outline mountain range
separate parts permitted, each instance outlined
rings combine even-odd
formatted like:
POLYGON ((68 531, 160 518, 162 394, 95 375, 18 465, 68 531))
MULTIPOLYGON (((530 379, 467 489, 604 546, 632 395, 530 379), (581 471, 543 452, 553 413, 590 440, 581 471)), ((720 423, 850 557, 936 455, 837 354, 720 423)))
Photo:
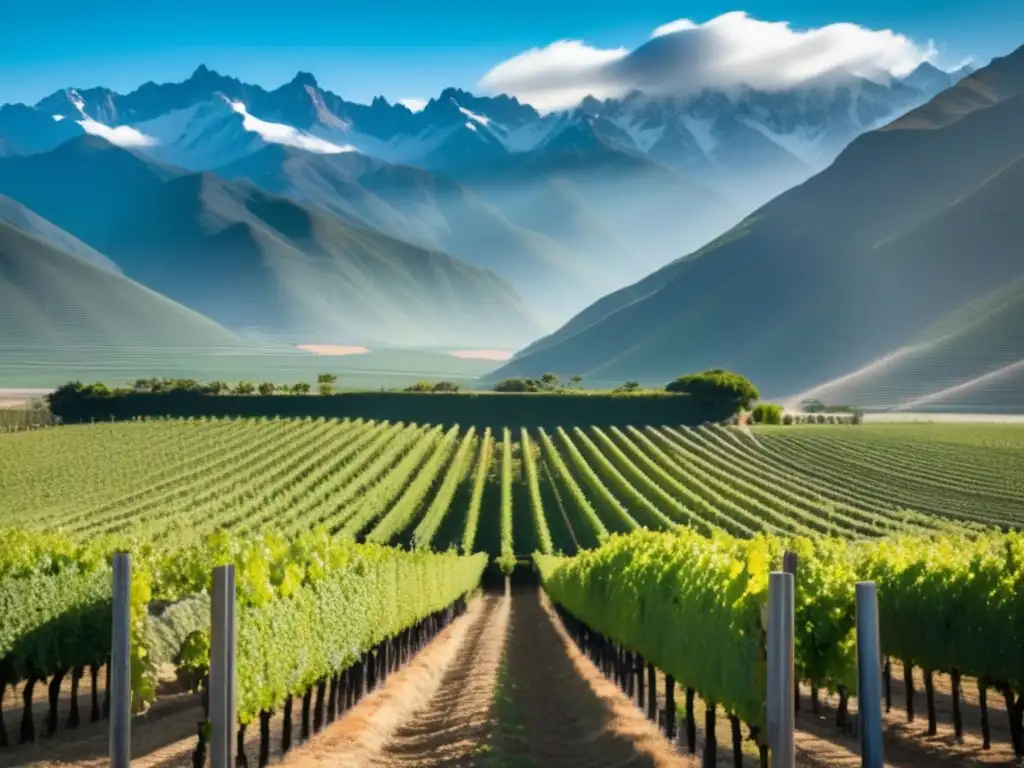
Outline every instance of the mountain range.
POLYGON ((750 375, 770 397, 806 395, 890 408, 917 402, 946 407, 1011 396, 1024 355, 1013 329, 1022 307, 1019 202, 1024 183, 1024 53, 1020 50, 980 70, 945 72, 925 63, 905 77, 874 81, 845 74, 772 93, 746 87, 583 101, 572 110, 543 114, 514 98, 447 89, 418 112, 382 99, 355 105, 324 89, 306 72, 272 91, 200 67, 184 83, 147 84, 126 95, 101 88, 60 90, 36 104, 0 106, 0 257, 10 304, 8 327, 39 327, 62 338, 78 338, 66 318, 97 312, 103 323, 78 323, 103 344, 121 344, 118 326, 150 327, 131 313, 150 315, 167 331, 161 344, 189 346, 203 327, 217 347, 275 341, 440 347, 524 348, 494 375, 578 374, 594 385, 663 381, 685 370, 726 366, 750 375), (67 295, 79 275, 87 289, 81 302, 67 295))
POLYGON ((211 173, 191 173, 160 165, 93 135, 69 141, 50 153, 0 159, 0 188, 57 226, 82 238, 112 259, 126 275, 232 329, 288 340, 358 339, 377 344, 402 342, 410 346, 516 344, 536 334, 539 328, 510 286, 491 274, 441 252, 425 250, 372 230, 358 228, 247 183, 233 183, 211 173))
POLYGON ((600 102, 590 97, 572 110, 545 114, 509 96, 479 96, 449 87, 417 112, 377 97, 370 105, 354 104, 321 87, 312 74, 302 73, 271 91, 201 67, 182 83, 146 84, 125 95, 103 88, 60 89, 34 105, 0 106, 0 139, 7 155, 47 152, 79 134, 93 134, 166 165, 253 180, 267 190, 426 248, 440 249, 509 281, 550 329, 607 292, 635 280, 724 232, 757 206, 823 168, 855 136, 918 105, 961 76, 924 64, 904 79, 878 83, 850 75, 776 92, 708 89, 684 96, 633 94, 600 102))
MULTIPOLYGON (((972 74, 898 120, 854 140, 824 171, 767 203, 720 237, 639 281, 594 303, 556 332, 534 343, 492 376, 533 375, 546 371, 580 375, 593 382, 662 381, 683 371, 719 366, 739 370, 757 381, 766 396, 810 394, 829 401, 888 407, 919 401, 954 408, 978 386, 991 395, 1012 376, 1019 382, 1024 338, 1020 333, 1024 227, 1024 51, 1023 47, 972 74)), ((1004 386, 998 408, 1024 408, 1019 389, 1004 386)))

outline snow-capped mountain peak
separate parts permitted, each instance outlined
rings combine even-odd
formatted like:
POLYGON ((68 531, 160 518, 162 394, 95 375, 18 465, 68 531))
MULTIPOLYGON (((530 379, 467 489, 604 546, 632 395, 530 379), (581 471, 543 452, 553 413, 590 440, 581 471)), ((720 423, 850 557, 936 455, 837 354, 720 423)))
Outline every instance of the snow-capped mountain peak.
POLYGON ((905 78, 876 83, 845 72, 786 90, 764 91, 742 86, 683 94, 650 94, 636 90, 619 99, 586 98, 573 110, 544 114, 510 96, 477 96, 459 88, 447 88, 417 112, 378 96, 370 105, 354 104, 323 88, 310 72, 298 72, 288 83, 270 91, 218 73, 201 64, 184 83, 147 84, 124 96, 105 89, 64 89, 46 98, 33 108, 19 107, 0 112, 0 138, 9 144, 37 147, 66 140, 75 128, 148 153, 161 160, 201 171, 221 166, 269 144, 281 144, 314 153, 331 154, 356 150, 387 161, 433 168, 463 166, 535 151, 578 151, 585 143, 607 150, 642 154, 720 189, 730 173, 742 168, 752 188, 759 188, 758 174, 770 179, 754 197, 772 194, 824 167, 857 135, 898 117, 966 74, 966 69, 950 74, 925 63, 905 78))

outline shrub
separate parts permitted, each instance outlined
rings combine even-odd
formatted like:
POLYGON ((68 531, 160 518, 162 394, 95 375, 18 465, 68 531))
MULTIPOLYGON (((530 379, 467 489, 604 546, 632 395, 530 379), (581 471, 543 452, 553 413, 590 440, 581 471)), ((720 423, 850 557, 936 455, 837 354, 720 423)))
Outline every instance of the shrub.
POLYGON ((751 414, 751 421, 756 424, 763 424, 778 425, 782 423, 782 407, 776 404, 766 403, 759 403, 753 410, 751 414))
POLYGON ((538 391, 537 383, 532 380, 519 378, 507 378, 494 385, 494 392, 516 393, 533 392, 538 391))
POLYGON ((787 413, 783 415, 783 422, 782 420, 783 425, 790 425, 794 424, 795 418, 793 414, 787 413))

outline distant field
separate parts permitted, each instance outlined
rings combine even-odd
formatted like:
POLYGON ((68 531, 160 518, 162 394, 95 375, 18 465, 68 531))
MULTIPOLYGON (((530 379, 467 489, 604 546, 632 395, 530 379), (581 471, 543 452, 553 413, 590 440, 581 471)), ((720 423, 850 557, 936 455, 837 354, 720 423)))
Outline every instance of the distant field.
POLYGON ((342 387, 355 388, 401 387, 423 379, 471 382, 493 370, 499 363, 494 361, 459 357, 445 352, 384 348, 354 355, 323 355, 271 346, 262 351, 216 350, 199 351, 191 349, 84 347, 50 350, 35 348, 19 348, 8 345, 0 357, 0 389, 53 388, 74 379, 86 382, 101 381, 110 385, 128 384, 141 377, 174 377, 230 381, 247 380, 291 384, 302 381, 314 382, 317 373, 335 373, 342 387))
POLYGON ((0 519, 11 525, 63 530, 77 537, 129 531, 175 547, 220 527, 248 533, 268 526, 288 534, 319 526, 356 539, 445 549, 451 546, 522 558, 541 548, 570 553, 593 545, 608 532, 687 525, 748 536, 760 531, 804 534, 831 533, 856 538, 967 525, 1024 527, 1024 427, 919 425, 761 428, 751 435, 725 428, 570 429, 488 432, 366 421, 304 420, 161 421, 73 426, 0 437, 0 519))

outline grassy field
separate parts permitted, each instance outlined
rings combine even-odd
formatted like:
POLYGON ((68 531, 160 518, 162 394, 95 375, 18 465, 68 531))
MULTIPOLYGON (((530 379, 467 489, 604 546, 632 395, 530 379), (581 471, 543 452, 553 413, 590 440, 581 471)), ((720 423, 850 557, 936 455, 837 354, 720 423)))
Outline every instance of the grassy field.
POLYGON ((6 435, 0 438, 0 517, 6 524, 66 532, 77 537, 129 531, 169 546, 181 545, 222 527, 246 533, 268 527, 288 533, 322 526, 344 536, 384 543, 486 551, 494 555, 525 557, 539 548, 568 553, 592 546, 609 532, 690 525, 707 532, 720 529, 745 537, 757 532, 828 533, 854 538, 967 526, 1024 527, 1024 428, 1012 426, 916 425, 758 428, 753 434, 726 428, 655 428, 481 431, 368 421, 306 420, 159 421, 78 426, 6 435))

